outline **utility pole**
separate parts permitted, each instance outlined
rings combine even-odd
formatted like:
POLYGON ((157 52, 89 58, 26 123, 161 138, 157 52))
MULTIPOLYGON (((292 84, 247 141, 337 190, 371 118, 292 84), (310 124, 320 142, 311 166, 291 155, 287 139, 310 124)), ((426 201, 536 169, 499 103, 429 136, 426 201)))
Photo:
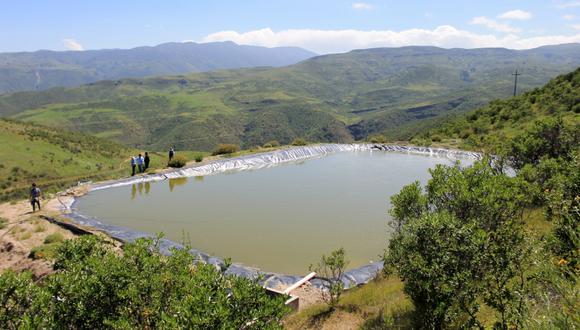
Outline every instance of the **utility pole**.
POLYGON ((513 95, 515 98, 517 90, 517 86, 518 76, 522 74, 517 72, 519 71, 516 69, 515 73, 511 74, 515 76, 515 80, 514 87, 513 95))

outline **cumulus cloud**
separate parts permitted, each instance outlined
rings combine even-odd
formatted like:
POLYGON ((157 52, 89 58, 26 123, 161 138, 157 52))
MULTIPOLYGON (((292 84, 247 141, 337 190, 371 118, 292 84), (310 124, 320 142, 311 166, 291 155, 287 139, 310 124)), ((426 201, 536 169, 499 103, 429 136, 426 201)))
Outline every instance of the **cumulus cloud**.
POLYGON ((83 46, 74 39, 70 38, 62 39, 64 46, 67 50, 80 51, 84 50, 83 46))
POLYGON ((343 52, 355 49, 379 47, 397 47, 413 45, 428 45, 449 48, 458 47, 462 48, 503 47, 517 49, 525 49, 554 44, 580 42, 580 33, 568 36, 557 35, 526 38, 522 38, 514 34, 510 34, 500 37, 490 34, 478 34, 463 30, 459 30, 452 26, 444 25, 431 30, 418 28, 399 31, 385 30, 372 30, 368 31, 356 30, 330 30, 296 29, 277 31, 268 28, 240 33, 236 31, 223 31, 211 34, 204 38, 202 42, 227 41, 232 41, 237 43, 270 47, 287 46, 299 46, 320 53, 332 53, 343 52))
POLYGON ((375 7, 372 5, 367 3, 361 2, 357 2, 352 4, 352 8, 358 10, 371 10, 375 7))
POLYGON ((529 12, 524 11, 517 9, 518 10, 513 10, 505 12, 499 15, 498 17, 502 19, 523 20, 527 20, 531 18, 532 14, 529 12))
POLYGON ((474 17, 469 23, 476 25, 481 25, 489 29, 505 33, 515 33, 520 32, 520 29, 513 27, 506 23, 500 23, 492 19, 488 18, 484 16, 480 16, 478 17, 474 17))

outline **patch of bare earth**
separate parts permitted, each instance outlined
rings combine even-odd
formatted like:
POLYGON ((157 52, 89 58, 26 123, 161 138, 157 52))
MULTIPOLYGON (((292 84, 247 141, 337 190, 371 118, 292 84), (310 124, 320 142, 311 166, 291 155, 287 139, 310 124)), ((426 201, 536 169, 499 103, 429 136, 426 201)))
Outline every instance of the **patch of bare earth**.
POLYGON ((53 271, 51 263, 45 260, 38 259, 36 260, 29 257, 31 250, 35 247, 43 245, 45 238, 50 234, 60 233, 64 239, 69 239, 76 236, 69 231, 47 221, 38 216, 43 215, 52 216, 58 214, 61 204, 57 199, 51 199, 42 206, 42 210, 33 213, 30 203, 27 201, 0 204, 0 217, 4 219, 4 228, 0 229, 0 273, 8 269, 12 269, 16 271, 30 270, 36 278, 40 278, 53 271))

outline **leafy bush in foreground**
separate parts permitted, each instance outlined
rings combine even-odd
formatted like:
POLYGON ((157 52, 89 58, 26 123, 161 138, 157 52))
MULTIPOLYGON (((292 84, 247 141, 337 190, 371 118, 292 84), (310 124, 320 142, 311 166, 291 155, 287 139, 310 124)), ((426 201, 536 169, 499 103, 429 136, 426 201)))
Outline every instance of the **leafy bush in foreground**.
POLYGON ((389 244, 389 251, 385 258, 385 264, 396 270, 405 283, 404 290, 412 299, 417 311, 418 321, 422 327, 439 328, 452 323, 461 328, 481 326, 477 318, 481 300, 498 312, 498 326, 506 328, 513 324, 521 327, 527 311, 524 286, 530 262, 530 247, 524 234, 522 213, 527 204, 526 183, 518 178, 509 177, 496 170, 485 159, 468 168, 439 166, 431 171, 432 178, 423 193, 418 183, 408 186, 392 198, 395 234, 389 244))
POLYGON ((0 276, 0 328, 43 328, 56 329, 71 328, 75 329, 94 328, 159 328, 164 329, 187 328, 210 329, 281 328, 280 321, 287 311, 282 299, 270 298, 255 281, 224 274, 214 266, 200 263, 194 265, 194 257, 185 250, 174 250, 170 257, 160 256, 157 247, 151 239, 144 239, 124 246, 122 254, 113 251, 93 237, 81 237, 74 240, 65 241, 60 248, 54 266, 57 271, 37 285, 28 273, 18 274, 7 272, 0 276))
POLYGON ((212 156, 213 155, 231 154, 236 152, 240 149, 238 145, 232 144, 219 144, 217 148, 212 152, 212 156))
POLYGON ((187 159, 185 156, 181 155, 176 155, 169 161, 168 166, 174 168, 180 168, 186 165, 187 163, 187 159))

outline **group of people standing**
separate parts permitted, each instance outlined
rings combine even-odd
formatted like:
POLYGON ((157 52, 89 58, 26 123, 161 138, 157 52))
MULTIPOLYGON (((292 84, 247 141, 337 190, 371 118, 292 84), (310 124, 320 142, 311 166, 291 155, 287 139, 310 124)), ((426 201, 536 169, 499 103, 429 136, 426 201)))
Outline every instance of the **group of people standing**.
POLYGON ((145 152, 144 156, 143 158, 142 154, 138 154, 138 156, 132 156, 131 158, 132 176, 136 175, 136 170, 138 170, 138 173, 144 173, 149 167, 150 162, 150 158, 148 152, 145 152))
MULTIPOLYGON (((148 152, 145 152, 143 157, 142 154, 138 154, 138 156, 132 156, 131 159, 132 176, 133 176, 137 173, 144 173, 149 167, 150 162, 150 158, 148 152)), ((171 161, 175 154, 175 147, 171 147, 169 151, 169 162, 171 161)))

